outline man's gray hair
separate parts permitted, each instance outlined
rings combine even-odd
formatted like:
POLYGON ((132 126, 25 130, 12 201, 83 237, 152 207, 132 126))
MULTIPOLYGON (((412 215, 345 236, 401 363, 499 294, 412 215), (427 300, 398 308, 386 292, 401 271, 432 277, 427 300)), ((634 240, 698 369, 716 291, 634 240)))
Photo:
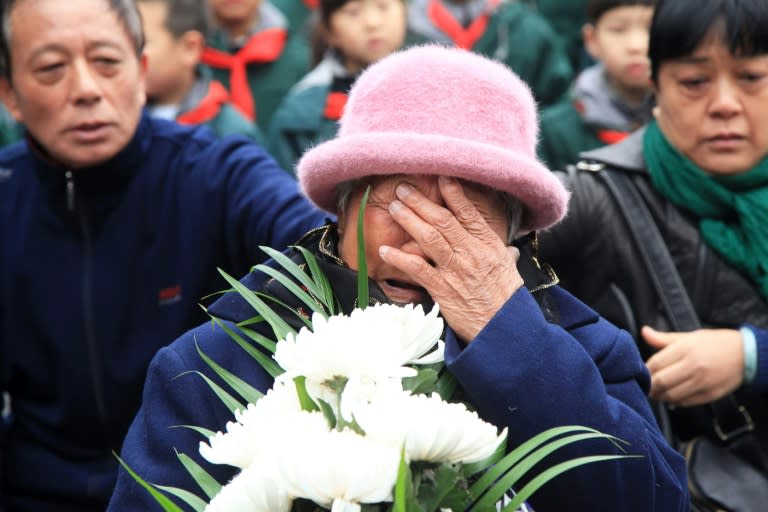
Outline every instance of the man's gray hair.
MULTIPOLYGON (((137 58, 142 55, 145 40, 141 18, 138 9, 134 0, 101 0, 108 4, 110 10, 115 12, 120 23, 126 31, 134 47, 137 58)), ((11 81, 11 56, 10 45, 11 37, 10 16, 12 11, 17 5, 26 0, 0 0, 0 28, 2 32, 0 39, 0 72, 4 78, 11 81)))
MULTIPOLYGON (((507 193, 485 187, 489 192, 501 201, 504 205, 509 225, 507 236, 506 244, 510 246, 518 236, 519 229, 522 223, 524 208, 522 202, 507 193)), ((340 215, 346 212, 352 194, 360 187, 366 184, 364 179, 345 181, 337 186, 337 210, 340 215)))

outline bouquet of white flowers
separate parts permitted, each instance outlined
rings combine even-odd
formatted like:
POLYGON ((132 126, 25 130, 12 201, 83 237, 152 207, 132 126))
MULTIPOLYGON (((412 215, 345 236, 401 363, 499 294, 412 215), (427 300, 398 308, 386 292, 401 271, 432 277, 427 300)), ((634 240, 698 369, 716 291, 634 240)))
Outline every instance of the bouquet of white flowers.
MULTIPOLYGON (((545 431, 507 454, 506 433, 481 419, 463 403, 450 401, 456 386, 451 374, 443 370, 443 323, 437 305, 427 314, 420 306, 379 304, 341 314, 331 288, 313 255, 301 246, 296 248, 305 259, 302 265, 275 250, 264 249, 282 269, 261 265, 255 267, 274 278, 313 311, 298 333, 266 303, 275 298, 252 291, 222 272, 229 283, 258 313, 253 319, 238 325, 240 334, 216 318, 212 319, 276 379, 265 395, 197 351, 237 397, 205 377, 213 392, 234 413, 224 432, 211 432, 194 427, 206 440, 200 443, 200 455, 210 463, 239 467, 239 472, 229 483, 218 483, 185 453, 177 456, 206 494, 207 500, 182 489, 149 484, 125 466, 168 512, 181 510, 168 496, 177 497, 198 512, 273 512, 303 510, 345 512, 372 510, 411 511, 476 510, 516 510, 541 486, 564 471, 588 463, 622 457, 614 455, 585 457, 556 465, 533 478, 515 494, 510 491, 527 471, 555 450, 570 443, 601 437, 617 444, 617 438, 580 426, 562 427, 545 431), (278 342, 274 343, 251 328, 254 322, 268 322, 278 342)), ((358 304, 368 305, 367 275, 363 257, 358 280, 358 304)))

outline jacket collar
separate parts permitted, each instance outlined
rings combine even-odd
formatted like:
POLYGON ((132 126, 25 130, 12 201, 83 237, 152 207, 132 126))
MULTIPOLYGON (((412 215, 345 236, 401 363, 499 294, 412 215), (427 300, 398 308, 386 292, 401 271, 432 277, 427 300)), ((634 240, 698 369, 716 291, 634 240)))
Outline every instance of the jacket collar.
POLYGON ((114 156, 106 161, 92 167, 73 170, 52 159, 38 142, 30 137, 28 141, 33 164, 42 188, 55 209, 72 210, 72 204, 68 204, 68 186, 72 190, 69 194, 74 194, 74 207, 86 205, 91 212, 107 209, 114 205, 127 187, 139 166, 147 159, 151 140, 151 128, 146 111, 144 111, 132 138, 127 145, 114 156))
POLYGON ((643 137, 645 130, 645 126, 635 131, 622 141, 618 143, 601 147, 593 150, 583 152, 579 154, 580 160, 576 165, 580 170, 591 171, 598 171, 608 166, 625 170, 646 173, 646 167, 643 155, 643 137))

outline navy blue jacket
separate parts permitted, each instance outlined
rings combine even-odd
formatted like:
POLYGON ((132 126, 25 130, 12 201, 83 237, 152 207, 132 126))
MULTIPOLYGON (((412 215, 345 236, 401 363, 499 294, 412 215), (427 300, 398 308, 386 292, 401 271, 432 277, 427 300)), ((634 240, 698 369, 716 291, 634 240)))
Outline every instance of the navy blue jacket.
MULTIPOLYGON (((446 334, 446 364, 482 418, 500 427, 507 427, 510 446, 516 446, 548 428, 561 425, 586 425, 628 441, 627 452, 642 458, 595 463, 566 473, 546 485, 530 501, 536 512, 569 511, 675 512, 689 510, 684 460, 666 443, 656 424, 645 395, 650 378, 630 334, 615 327, 559 287, 553 286, 544 291, 559 319, 556 324, 548 320, 539 303, 525 287, 517 291, 471 343, 463 349, 451 331, 446 334)), ((192 330, 158 353, 149 368, 142 406, 127 435, 121 456, 144 479, 158 484, 176 486, 203 495, 178 461, 174 449, 193 457, 223 483, 234 475, 229 467, 208 465, 198 453, 200 434, 174 425, 197 425, 217 432, 234 418, 198 375, 185 372, 198 371, 223 384, 198 355, 197 347, 222 366, 264 392, 273 381, 221 328, 208 323, 192 330)), ((147 492, 122 469, 108 512, 161 510, 147 492)), ((211 311, 221 319, 238 322, 256 314, 243 300, 228 294, 211 306, 211 311)), ((616 453, 615 447, 604 440, 573 445, 546 460, 548 465, 579 456, 616 453)), ((251 289, 259 289, 261 278, 253 272, 241 281, 251 289)), ((332 281, 338 297, 343 277, 335 273, 332 281)), ((354 287, 355 278, 350 279, 347 287, 354 287)))
POLYGON ((198 302, 207 294, 226 288, 217 267, 239 276, 264 256, 258 246, 286 247, 326 217, 301 197, 295 181, 262 149, 245 138, 233 137, 218 141, 207 128, 181 126, 144 115, 130 144, 104 165, 71 172, 48 160, 32 141, 25 141, 0 151, 0 381, 12 400, 12 412, 0 458, 4 460, 4 478, 0 497, 12 511, 104 511, 117 475, 116 457, 129 424, 138 409, 147 366, 156 351, 205 318, 198 302))

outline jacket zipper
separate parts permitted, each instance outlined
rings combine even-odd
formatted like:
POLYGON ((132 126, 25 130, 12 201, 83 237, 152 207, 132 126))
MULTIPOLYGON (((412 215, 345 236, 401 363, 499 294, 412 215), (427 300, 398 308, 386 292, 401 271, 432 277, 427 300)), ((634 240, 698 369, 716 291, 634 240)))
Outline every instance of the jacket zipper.
POLYGON ((72 170, 67 170, 66 175, 66 192, 67 206, 69 210, 78 214, 81 233, 83 241, 83 252, 82 299, 85 335, 88 351, 88 356, 91 372, 91 382, 95 396, 97 412, 104 436, 104 441, 108 444, 106 404, 103 390, 102 369, 97 348, 94 324, 95 317, 94 313, 92 291, 92 241, 85 210, 76 206, 76 189, 72 170))

